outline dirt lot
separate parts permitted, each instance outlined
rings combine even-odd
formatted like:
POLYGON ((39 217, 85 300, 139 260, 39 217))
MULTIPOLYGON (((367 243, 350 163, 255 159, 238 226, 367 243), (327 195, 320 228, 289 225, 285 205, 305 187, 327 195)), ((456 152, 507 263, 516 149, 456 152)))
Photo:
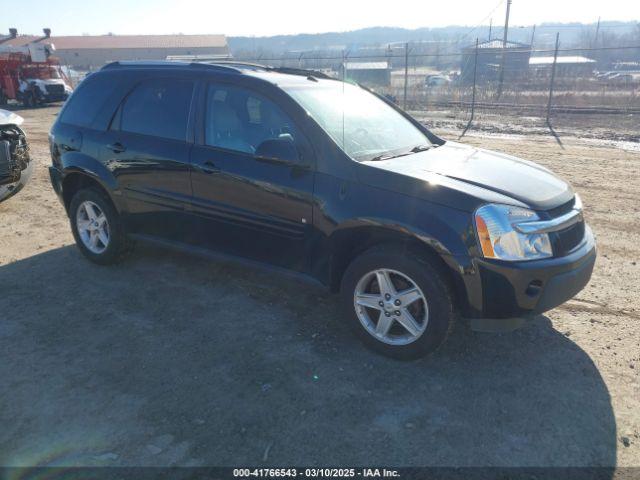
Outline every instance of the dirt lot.
POLYGON ((37 166, 34 177, 22 193, 0 205, 0 426, 0 465, 351 465, 640 466, 640 154, 593 140, 565 139, 565 151, 548 137, 468 137, 467 142, 516 154, 544 164, 572 182, 583 197, 588 219, 598 238, 599 256, 592 282, 578 297, 514 333, 501 335, 473 333, 461 327, 434 357, 411 363, 399 363, 369 353, 348 334, 331 296, 310 287, 237 267, 165 251, 144 249, 117 267, 99 267, 86 262, 75 248, 64 213, 49 184, 47 133, 57 108, 17 112, 24 116, 37 166))

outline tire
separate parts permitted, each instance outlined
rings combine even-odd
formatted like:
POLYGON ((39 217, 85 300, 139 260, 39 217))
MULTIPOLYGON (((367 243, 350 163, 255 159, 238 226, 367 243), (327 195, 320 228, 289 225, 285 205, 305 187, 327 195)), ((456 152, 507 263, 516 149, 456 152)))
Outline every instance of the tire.
POLYGON ((366 251, 351 262, 342 279, 340 291, 342 305, 352 327, 366 346, 383 355, 401 360, 411 360, 423 357, 435 351, 446 339, 454 324, 455 314, 452 290, 444 276, 429 260, 426 256, 391 245, 382 245, 366 251), (393 290, 397 295, 391 296, 389 303, 375 295, 381 295, 378 280, 380 274, 391 279, 393 290), (379 322, 385 314, 390 326, 384 341, 370 330, 378 332, 379 322), (411 314, 413 334, 400 323, 405 322, 407 310, 411 314), (367 303, 375 302, 379 307, 371 308, 356 304, 356 295, 357 291, 359 304, 365 298, 367 303), (423 295, 412 301, 407 294, 412 289, 414 296, 423 295), (371 289, 374 293, 366 293, 363 289, 371 289), (400 304, 399 310, 390 310, 400 304), (379 300, 386 305, 381 307, 379 300), (417 288, 412 288, 410 282, 417 288), (422 328, 418 334, 414 333, 422 328))
MULTIPOLYGON (((78 191, 71 200, 69 210, 69 215, 72 232, 77 245, 84 256, 96 264, 107 265, 118 263, 131 251, 132 244, 126 235, 119 215, 110 200, 106 197, 105 193, 96 188, 86 188, 78 191), (93 223, 87 214, 89 205, 93 211, 96 219, 100 219, 103 213, 106 223, 107 241, 103 242, 99 237, 94 246, 90 240, 96 236, 89 234, 88 241, 86 229, 82 228, 83 222, 93 223)), ((101 219, 100 224, 105 225, 101 219)))
POLYGON ((28 92, 24 94, 23 99, 23 106, 26 108, 31 108, 35 107, 35 98, 32 92, 28 92))

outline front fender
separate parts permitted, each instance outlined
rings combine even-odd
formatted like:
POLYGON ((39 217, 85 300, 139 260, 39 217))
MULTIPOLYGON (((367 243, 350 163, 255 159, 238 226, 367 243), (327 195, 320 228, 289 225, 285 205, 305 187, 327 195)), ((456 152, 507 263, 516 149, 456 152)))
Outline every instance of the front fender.
POLYGON ((413 225, 380 217, 371 216, 369 217, 361 217, 348 219, 336 227, 329 238, 329 244, 333 250, 338 249, 345 238, 361 232, 373 231, 380 237, 412 239, 431 248, 440 255, 451 255, 451 251, 445 242, 435 236, 431 233, 417 228, 413 225))

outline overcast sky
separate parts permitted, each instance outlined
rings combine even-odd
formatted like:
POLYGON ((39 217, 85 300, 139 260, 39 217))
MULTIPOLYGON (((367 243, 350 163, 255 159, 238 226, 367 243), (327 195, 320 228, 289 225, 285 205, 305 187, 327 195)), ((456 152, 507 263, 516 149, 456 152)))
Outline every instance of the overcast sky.
MULTIPOLYGON (((40 33, 43 27, 50 27, 55 35, 104 34, 110 32, 117 34, 222 33, 231 36, 244 35, 251 36, 352 30, 372 26, 395 26, 408 28, 487 24, 492 16, 494 25, 503 25, 506 1, 492 0, 389 0, 385 1, 321 0, 117 0, 102 1, 82 0, 19 0, 15 9, 4 8, 0 20, 0 32, 6 33, 10 27, 16 27, 22 33, 40 33)), ((516 25, 529 25, 544 22, 595 22, 599 16, 604 20, 640 20, 640 0, 513 0, 511 22, 516 25)))

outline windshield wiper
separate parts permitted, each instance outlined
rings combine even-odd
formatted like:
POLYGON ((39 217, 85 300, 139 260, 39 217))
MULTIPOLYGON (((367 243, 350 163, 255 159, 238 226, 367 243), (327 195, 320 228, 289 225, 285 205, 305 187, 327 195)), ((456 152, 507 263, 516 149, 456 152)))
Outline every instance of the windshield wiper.
POLYGON ((422 144, 414 147, 409 151, 412 153, 416 153, 428 150, 433 146, 426 144, 422 144))
POLYGON ((414 147, 408 151, 396 154, 381 154, 370 159, 367 161, 381 161, 395 158, 425 151, 431 148, 432 145, 422 144, 414 147))
POLYGON ((408 153, 402 153, 400 154, 391 155, 389 154, 382 154, 374 157, 368 160, 369 161, 380 161, 387 160, 395 158, 406 155, 408 155, 408 153))

